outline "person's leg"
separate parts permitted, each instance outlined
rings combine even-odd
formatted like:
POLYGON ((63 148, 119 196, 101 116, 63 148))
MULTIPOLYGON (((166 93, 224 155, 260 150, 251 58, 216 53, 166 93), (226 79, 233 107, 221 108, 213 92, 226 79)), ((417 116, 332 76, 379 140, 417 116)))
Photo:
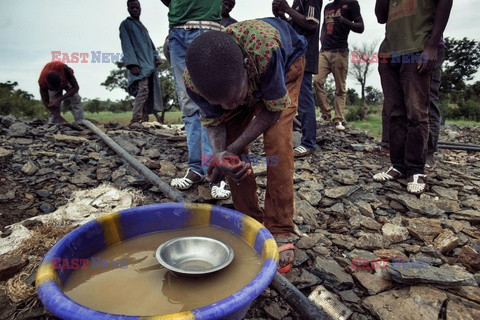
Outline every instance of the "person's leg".
POLYGON ((148 78, 145 78, 138 81, 138 91, 133 104, 132 117, 130 124, 137 123, 141 123, 143 116, 143 112, 145 104, 147 100, 149 91, 148 88, 148 78))
POLYGON ((301 57, 296 60, 288 70, 286 80, 286 85, 291 101, 292 106, 282 111, 279 120, 264 132, 264 147, 266 155, 270 159, 278 159, 275 167, 271 162, 267 169, 267 185, 265 199, 265 225, 272 234, 277 237, 288 237, 293 230, 294 197, 293 180, 294 167, 292 141, 292 123, 298 107, 298 99, 304 72, 305 62, 305 58, 301 57))
MULTIPOLYGON (((63 92, 63 90, 59 90, 55 91, 48 90, 49 98, 49 102, 53 101, 58 98, 62 96, 63 92)), ((52 113, 50 112, 48 121, 51 123, 62 123, 61 119, 56 116, 52 113)), ((61 105, 59 105, 56 109, 55 107, 55 112, 60 115, 61 113, 61 105)))
MULTIPOLYGON (((429 115, 428 115, 430 100, 430 89, 431 71, 420 74, 417 68, 417 63, 403 63, 400 69, 400 83, 404 93, 404 103, 406 107, 406 113, 407 121, 404 125, 406 128, 404 162, 407 177, 417 174, 423 174, 426 159, 429 130, 429 115)), ((395 133, 395 129, 390 121, 390 140, 395 133)))
POLYGON ((346 81, 348 70, 348 51, 344 52, 335 52, 332 65, 332 72, 335 82, 336 89, 335 92, 335 113, 334 122, 343 122, 344 120, 345 109, 346 95, 346 81))
POLYGON ((382 137, 380 145, 384 148, 389 148, 389 116, 387 112, 387 108, 385 106, 385 102, 382 108, 382 115, 381 113, 382 119, 382 137))
POLYGON ((205 154, 212 154, 211 150, 211 146, 205 131, 200 123, 199 108, 189 97, 187 93, 183 78, 184 71, 186 67, 185 58, 186 51, 188 46, 197 36, 201 34, 205 30, 186 30, 178 28, 170 30, 168 43, 172 68, 174 77, 179 104, 182 111, 182 119, 185 125, 187 139, 188 157, 188 164, 191 169, 201 174, 205 174, 207 167, 202 167, 202 147, 205 154))
MULTIPOLYGON (((257 186, 253 169, 250 174, 249 174, 238 183, 227 177, 227 180, 230 187, 233 202, 235 209, 253 218, 262 223, 264 222, 264 212, 259 206, 259 202, 257 192, 257 186)), ((230 118, 226 123, 227 134, 226 141, 227 146, 234 142, 243 132, 253 118, 254 113, 241 106, 237 109, 238 113, 233 117, 230 118)), ((249 152, 247 147, 241 151, 240 158, 242 155, 247 156, 249 152)), ((261 107, 264 107, 262 103, 261 107)))
POLYGON ((314 93, 321 112, 326 119, 330 119, 331 107, 328 101, 326 92, 324 86, 329 73, 331 72, 331 68, 329 58, 331 54, 330 52, 320 52, 319 59, 318 74, 314 76, 313 81, 314 93))
POLYGON ((315 105, 313 97, 312 86, 312 74, 308 72, 304 73, 300 91, 300 94, 298 98, 298 112, 300 119, 302 131, 301 145, 308 149, 312 150, 316 150, 316 122, 315 105))
POLYGON ((434 68, 431 80, 430 89, 429 119, 429 134, 427 156, 427 163, 432 169, 434 166, 434 154, 437 150, 437 147, 440 129, 440 120, 439 99, 439 90, 441 82, 442 65, 444 61, 445 57, 445 48, 438 48, 437 55, 437 61, 434 68))
POLYGON ((393 64, 389 63, 380 63, 378 68, 381 80, 382 87, 384 95, 384 106, 386 114, 388 115, 387 120, 389 124, 388 134, 390 151, 390 159, 393 167, 404 175, 406 172, 406 168, 404 162, 404 158, 405 144, 407 132, 406 122, 407 122, 406 108, 404 104, 404 97, 402 87, 400 81, 400 64, 393 64))

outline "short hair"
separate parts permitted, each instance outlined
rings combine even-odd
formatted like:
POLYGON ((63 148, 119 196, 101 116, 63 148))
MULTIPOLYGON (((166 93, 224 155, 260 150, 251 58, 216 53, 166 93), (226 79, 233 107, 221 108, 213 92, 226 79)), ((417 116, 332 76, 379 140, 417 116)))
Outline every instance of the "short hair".
POLYGON ((134 2, 139 2, 139 0, 127 0, 127 8, 129 4, 129 3, 134 2))
POLYGON ((243 54, 241 49, 231 36, 222 31, 208 31, 198 36, 188 47, 186 54, 186 64, 191 80, 204 97, 221 100, 225 97, 227 92, 232 88, 239 85, 245 71, 243 54))
POLYGON ((50 86, 54 88, 58 88, 61 84, 61 80, 60 75, 56 72, 49 72, 46 77, 46 81, 50 86))

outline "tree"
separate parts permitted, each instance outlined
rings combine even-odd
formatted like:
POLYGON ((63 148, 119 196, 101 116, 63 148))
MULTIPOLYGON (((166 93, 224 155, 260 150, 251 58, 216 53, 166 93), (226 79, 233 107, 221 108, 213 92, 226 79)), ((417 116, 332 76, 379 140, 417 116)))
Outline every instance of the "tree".
POLYGON ((0 114, 5 115, 13 115, 17 117, 38 118, 46 118, 47 113, 46 109, 40 101, 33 99, 33 95, 20 89, 16 89, 19 83, 7 81, 6 83, 0 83, 0 114))
POLYGON ((371 86, 367 86, 365 89, 366 94, 365 99, 366 104, 369 105, 377 105, 382 104, 383 100, 383 93, 379 90, 371 86))
POLYGON ((466 81, 472 80, 480 65, 480 42, 474 40, 470 40, 466 38, 459 40, 447 37, 445 40, 446 46, 445 62, 443 68, 440 91, 449 94, 462 91, 466 89, 466 81))
POLYGON ((357 93, 355 89, 351 88, 348 88, 347 91, 346 100, 346 104, 349 105, 359 105, 360 103, 360 98, 357 93))
POLYGON ((363 111, 361 113, 361 120, 365 120, 367 115, 367 107, 365 95, 366 91, 365 92, 366 87, 367 79, 369 75, 373 69, 371 67, 372 63, 378 63, 378 54, 375 54, 375 49, 377 45, 376 41, 369 44, 367 43, 362 43, 362 45, 352 45, 352 62, 350 66, 349 74, 355 78, 355 79, 361 87, 361 98, 363 111))

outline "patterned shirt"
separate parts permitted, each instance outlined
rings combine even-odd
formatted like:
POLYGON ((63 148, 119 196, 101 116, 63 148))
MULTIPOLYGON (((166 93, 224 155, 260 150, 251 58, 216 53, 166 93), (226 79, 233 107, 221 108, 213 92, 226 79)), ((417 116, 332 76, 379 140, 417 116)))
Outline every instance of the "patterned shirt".
MULTIPOLYGON (((247 59, 248 93, 246 100, 239 108, 250 107, 261 99, 269 111, 281 111, 291 106, 291 102, 286 87, 286 74, 288 69, 297 58, 304 55, 307 47, 307 43, 304 37, 297 34, 289 24, 278 18, 263 18, 265 19, 249 20, 236 23, 225 29, 226 33, 232 36, 242 50, 245 59, 247 59)), ((217 105, 212 105, 202 98, 200 92, 196 89, 186 69, 184 76, 187 91, 194 102, 199 105, 202 122, 205 126, 215 126, 225 121, 235 110, 229 112, 217 105)))

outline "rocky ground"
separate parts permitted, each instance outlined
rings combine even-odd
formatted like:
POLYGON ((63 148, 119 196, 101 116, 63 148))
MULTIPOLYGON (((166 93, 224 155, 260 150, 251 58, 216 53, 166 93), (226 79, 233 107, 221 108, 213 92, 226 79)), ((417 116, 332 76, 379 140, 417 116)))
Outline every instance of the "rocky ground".
MULTIPOLYGON (((406 194, 406 180, 381 184, 372 182, 372 174, 389 167, 389 159, 375 150, 376 142, 364 132, 348 127, 346 132, 336 132, 332 126, 320 125, 318 132, 318 152, 295 162, 295 231, 296 261, 287 278, 307 296, 316 288, 326 289, 333 295, 334 309, 345 309, 344 318, 359 319, 480 319, 480 198, 480 153, 440 149, 437 155, 437 169, 428 175, 428 190, 421 197, 406 194)), ((51 125, 41 121, 26 122, 10 117, 0 117, 0 229, 2 238, 12 233, 8 225, 32 217, 52 212, 66 203, 73 191, 89 188, 108 182, 120 189, 129 187, 139 190, 144 196, 142 204, 168 201, 160 191, 127 165, 86 128, 80 131, 68 126, 51 125)), ((185 172, 187 155, 185 138, 177 128, 153 127, 133 130, 111 123, 103 126, 110 137, 166 181, 185 172)), ((254 303, 247 315, 247 319, 301 319, 273 289, 267 289, 254 303)), ((440 140, 448 142, 479 143, 480 128, 444 127, 440 140)), ((26 265, 22 257, 8 258, 0 257, 0 285, 26 265), (18 269, 7 269, 16 265, 18 269)), ((231 201, 216 201, 210 198, 208 185, 199 185, 184 193, 190 201, 232 206, 231 201)), ((10 319, 16 308, 4 291, 0 294, 0 318, 10 319)), ((266 183, 265 168, 256 168, 260 199, 263 200, 266 183)), ((38 308, 20 318, 54 318, 38 308)), ((257 140, 251 149, 254 154, 261 154, 261 142, 257 140)), ((34 228, 36 224, 25 223, 26 228, 34 228)))

